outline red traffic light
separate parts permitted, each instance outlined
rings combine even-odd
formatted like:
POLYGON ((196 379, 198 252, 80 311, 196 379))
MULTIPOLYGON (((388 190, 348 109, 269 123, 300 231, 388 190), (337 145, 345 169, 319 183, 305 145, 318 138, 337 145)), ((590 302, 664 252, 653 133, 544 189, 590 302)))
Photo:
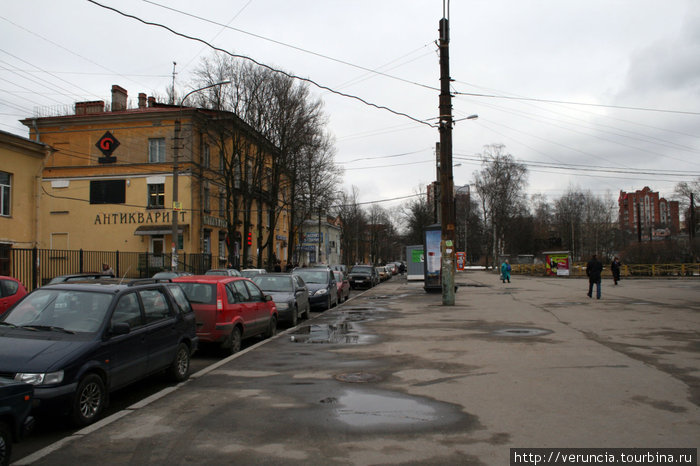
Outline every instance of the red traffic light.
POLYGON ((248 232, 247 235, 247 244, 248 246, 252 246, 252 232, 248 232))

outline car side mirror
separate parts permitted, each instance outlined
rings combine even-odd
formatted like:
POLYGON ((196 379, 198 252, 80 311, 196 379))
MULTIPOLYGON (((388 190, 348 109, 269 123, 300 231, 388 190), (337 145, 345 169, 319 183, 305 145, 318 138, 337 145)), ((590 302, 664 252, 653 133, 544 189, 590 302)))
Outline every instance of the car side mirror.
POLYGON ((130 332, 130 325, 127 323, 123 322, 121 323, 116 323, 111 326, 111 334, 115 336, 129 334, 130 332))
POLYGON ((268 302, 273 301, 273 299, 271 295, 265 295, 265 301, 268 302))

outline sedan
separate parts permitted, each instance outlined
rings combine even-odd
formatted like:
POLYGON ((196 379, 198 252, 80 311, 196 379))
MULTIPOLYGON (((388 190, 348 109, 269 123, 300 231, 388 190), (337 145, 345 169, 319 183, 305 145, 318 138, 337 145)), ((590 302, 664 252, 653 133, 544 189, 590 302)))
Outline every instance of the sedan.
POLYGON ((241 276, 248 278, 252 278, 260 274, 264 274, 267 273, 267 269, 246 269, 241 271, 241 276))
POLYGON ((23 284, 18 280, 12 277, 6 276, 0 276, 0 316, 11 307, 17 301, 27 294, 27 291, 23 284))
POLYGON ((334 270, 334 274, 337 282, 338 298, 338 303, 349 300, 350 286, 349 281, 343 272, 341 271, 334 270))
POLYGON ((242 339, 260 335, 270 337, 276 334, 278 316, 276 306, 271 297, 264 294, 258 286, 247 278, 210 275, 198 275, 173 279, 184 291, 194 310, 197 323, 197 336, 201 342, 217 344, 228 353, 232 354, 240 351, 242 339))
POLYGON ((271 296, 276 305, 280 320, 288 322, 292 326, 296 326, 299 318, 310 318, 310 308, 308 288, 301 277, 287 273, 260 274, 251 279, 266 293, 271 296))
POLYGON ((306 284, 309 290, 310 300, 311 307, 320 307, 326 310, 338 304, 338 296, 336 280, 332 270, 327 267, 312 267, 310 268, 298 268, 293 271, 293 274, 300 276, 306 284))

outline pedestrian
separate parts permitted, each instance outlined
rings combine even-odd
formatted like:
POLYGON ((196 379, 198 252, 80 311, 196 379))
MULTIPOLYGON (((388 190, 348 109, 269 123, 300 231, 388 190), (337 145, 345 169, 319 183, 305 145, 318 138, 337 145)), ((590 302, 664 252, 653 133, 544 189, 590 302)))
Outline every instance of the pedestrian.
POLYGON ((589 279, 589 287, 587 295, 590 298, 592 298, 592 293, 593 285, 596 284, 596 295, 597 299, 601 299, 601 275, 603 268, 602 263, 598 259, 595 253, 587 264, 586 269, 586 273, 589 279))
POLYGON ((281 264, 278 260, 275 264, 274 269, 275 272, 280 272, 282 271, 281 264))
POLYGON ((106 263, 103 263, 102 266, 102 274, 114 276, 114 272, 110 265, 106 263))
POLYGON ((501 265, 501 278, 504 284, 507 280, 510 284, 511 268, 511 267, 507 258, 501 265))
POLYGON ((618 258, 616 257, 615 256, 611 264, 611 270, 614 282, 614 285, 617 285, 620 280, 620 270, 621 264, 618 258))

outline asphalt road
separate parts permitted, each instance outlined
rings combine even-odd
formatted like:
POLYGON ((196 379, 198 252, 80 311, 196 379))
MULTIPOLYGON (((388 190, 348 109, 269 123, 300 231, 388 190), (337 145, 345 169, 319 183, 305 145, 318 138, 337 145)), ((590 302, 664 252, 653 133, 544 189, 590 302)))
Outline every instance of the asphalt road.
MULTIPOLYGON (((63 418, 55 417, 42 417, 36 419, 35 429, 21 442, 13 445, 13 461, 18 460, 77 432, 79 429, 71 425, 69 421, 63 418)), ((164 389, 176 385, 170 379, 163 374, 156 374, 110 394, 110 404, 105 410, 103 418, 107 417, 124 409, 164 389)), ((215 347, 203 345, 193 356, 190 365, 190 373, 194 374, 223 359, 226 355, 215 347)), ((262 340, 260 338, 254 337, 243 342, 242 351, 262 340)), ((311 318, 315 317, 323 312, 311 310, 311 318)), ((358 291, 351 290, 351 297, 358 294, 358 291)), ((278 331, 285 331, 283 327, 278 331)))
POLYGON ((511 284, 502 284, 494 273, 470 272, 457 275, 460 286, 455 306, 442 306, 440 294, 425 294, 419 284, 393 279, 287 332, 210 366, 173 390, 164 391, 141 405, 131 406, 99 425, 81 431, 59 444, 23 459, 18 464, 227 464, 449 464, 500 465, 509 463, 510 448, 605 448, 636 447, 697 448, 700 443, 700 280, 624 280, 617 288, 605 281, 602 300, 586 298, 586 280, 513 276, 511 284))

